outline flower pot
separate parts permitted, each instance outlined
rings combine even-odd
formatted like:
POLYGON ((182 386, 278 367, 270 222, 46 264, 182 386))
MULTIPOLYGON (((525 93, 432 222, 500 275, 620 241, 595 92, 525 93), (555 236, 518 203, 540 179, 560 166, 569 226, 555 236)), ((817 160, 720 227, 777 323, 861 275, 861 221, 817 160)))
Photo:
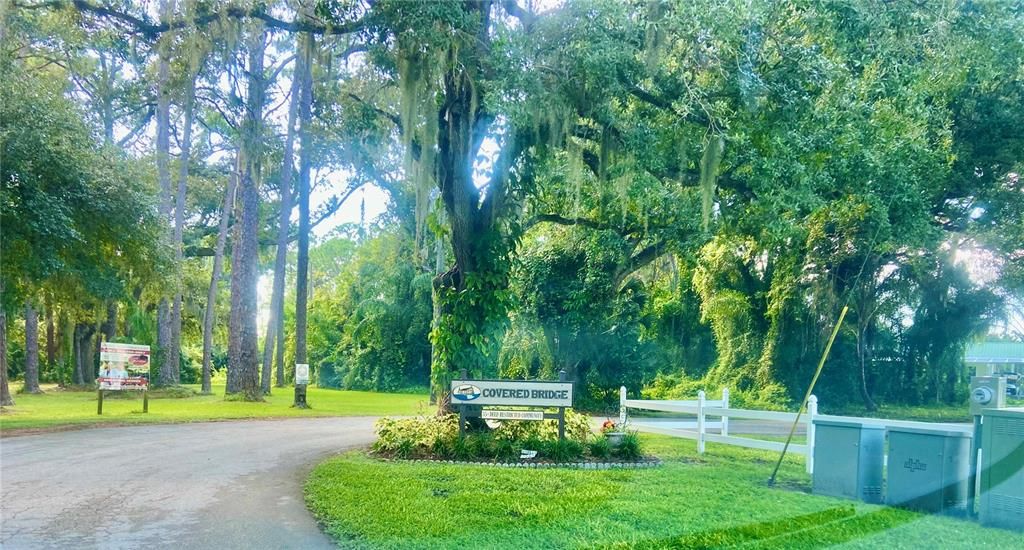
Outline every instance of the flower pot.
POLYGON ((618 448, 622 443, 624 439, 627 434, 624 432, 608 432, 604 434, 612 448, 618 448))

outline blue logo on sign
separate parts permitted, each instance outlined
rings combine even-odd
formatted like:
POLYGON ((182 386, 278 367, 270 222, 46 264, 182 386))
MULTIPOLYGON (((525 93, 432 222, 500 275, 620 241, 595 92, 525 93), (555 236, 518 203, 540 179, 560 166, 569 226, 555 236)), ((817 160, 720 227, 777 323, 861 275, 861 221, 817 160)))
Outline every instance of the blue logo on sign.
POLYGON ((462 401, 473 401, 481 395, 481 389, 475 386, 468 384, 463 384, 456 388, 453 393, 453 397, 457 400, 462 401))

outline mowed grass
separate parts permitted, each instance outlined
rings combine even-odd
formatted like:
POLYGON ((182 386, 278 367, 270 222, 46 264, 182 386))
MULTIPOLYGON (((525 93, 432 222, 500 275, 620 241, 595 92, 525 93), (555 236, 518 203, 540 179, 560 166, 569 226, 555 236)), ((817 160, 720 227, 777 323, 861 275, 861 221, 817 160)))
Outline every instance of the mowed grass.
MULTIPOLYGON (((65 391, 52 386, 44 386, 45 394, 35 395, 18 393, 14 395, 15 407, 4 407, 0 416, 0 432, 7 435, 28 430, 51 429, 97 424, 191 422, 212 420, 293 417, 407 415, 415 414, 427 408, 427 395, 379 393, 308 388, 308 399, 311 409, 292 409, 293 388, 274 388, 264 402, 248 402, 225 399, 223 385, 213 385, 213 395, 193 395, 189 397, 161 397, 159 392, 152 392, 149 401, 149 413, 142 413, 143 400, 139 392, 115 396, 108 392, 104 401, 102 417, 97 415, 97 393, 93 391, 65 391)), ((198 393, 199 386, 185 386, 198 393)))
MULTIPOLYGON (((919 406, 882 404, 876 411, 867 412, 863 407, 852 406, 832 411, 822 411, 828 414, 909 420, 928 422, 961 423, 969 423, 973 421, 968 404, 965 400, 961 405, 925 405, 919 406)), ((1006 407, 1024 407, 1024 400, 1007 396, 1006 407)))
POLYGON ((514 470, 485 466, 465 466, 382 462, 357 451, 331 459, 315 468, 304 487, 308 507, 330 535, 343 547, 385 548, 820 548, 1024 548, 1022 533, 985 528, 968 521, 852 502, 808 494, 810 484, 800 459, 786 459, 775 489, 766 486, 777 454, 712 444, 705 455, 697 455, 692 441, 645 435, 646 449, 665 460, 661 468, 645 470, 514 470))

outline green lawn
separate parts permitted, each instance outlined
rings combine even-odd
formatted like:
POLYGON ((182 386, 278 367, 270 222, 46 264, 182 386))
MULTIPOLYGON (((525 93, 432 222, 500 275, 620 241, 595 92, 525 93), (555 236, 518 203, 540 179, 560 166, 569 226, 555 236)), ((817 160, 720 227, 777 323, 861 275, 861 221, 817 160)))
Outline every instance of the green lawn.
MULTIPOLYGON (((822 410, 823 413, 828 414, 909 420, 931 422, 969 423, 973 421, 968 405, 965 401, 962 405, 928 405, 920 406, 898 405, 881 405, 876 411, 868 412, 862 407, 852 406, 835 410, 822 410)), ((1024 399, 1011 398, 1007 397, 1007 407, 1024 407, 1024 399)))
POLYGON ((906 405, 882 405, 875 411, 868 412, 862 407, 852 406, 835 410, 821 410, 825 414, 907 420, 930 422, 972 423, 972 417, 967 403, 958 406, 942 405, 910 406, 906 405))
MULTIPOLYGON (((293 388, 275 388, 265 402, 259 403, 225 400, 223 386, 213 385, 213 395, 196 395, 178 398, 160 398, 159 393, 151 394, 148 413, 143 414, 141 394, 133 393, 130 399, 108 397, 104 399, 103 416, 97 416, 96 392, 64 391, 52 386, 44 386, 45 393, 41 395, 15 394, 15 407, 5 407, 0 415, 0 429, 4 435, 19 431, 108 423, 153 423, 184 422, 229 419, 291 417, 382 415, 409 415, 425 410, 428 401, 425 395, 344 391, 310 388, 308 392, 308 401, 313 408, 304 410, 291 408, 293 388)), ((198 386, 186 386, 198 392, 198 386)))
POLYGON ((711 444, 705 456, 696 455, 694 442, 658 436, 644 436, 647 450, 663 458, 665 466, 649 470, 580 471, 574 470, 513 470, 485 467, 381 462, 355 451, 329 460, 313 470, 305 487, 307 504, 329 534, 346 547, 389 548, 645 548, 814 548, 834 545, 840 548, 1021 548, 1024 540, 1020 533, 983 528, 972 522, 811 495, 801 459, 786 460, 776 488, 766 487, 776 454, 711 444))

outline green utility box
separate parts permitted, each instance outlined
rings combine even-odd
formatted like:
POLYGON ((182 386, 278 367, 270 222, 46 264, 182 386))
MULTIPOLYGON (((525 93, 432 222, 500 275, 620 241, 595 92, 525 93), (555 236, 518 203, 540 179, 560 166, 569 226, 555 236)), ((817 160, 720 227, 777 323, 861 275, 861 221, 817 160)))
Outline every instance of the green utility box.
POLYGON ((878 426, 863 425, 857 422, 814 420, 815 430, 813 492, 817 494, 861 500, 870 503, 882 503, 882 493, 885 428, 878 426))
POLYGON ((966 514, 968 510, 968 485, 972 444, 972 436, 965 432, 928 428, 890 427, 888 431, 889 450, 886 504, 893 506, 899 506, 925 512, 935 513, 966 514))
POLYGON ((1024 408, 988 409, 983 411, 980 498, 980 521, 985 525, 1024 530, 1024 408))

